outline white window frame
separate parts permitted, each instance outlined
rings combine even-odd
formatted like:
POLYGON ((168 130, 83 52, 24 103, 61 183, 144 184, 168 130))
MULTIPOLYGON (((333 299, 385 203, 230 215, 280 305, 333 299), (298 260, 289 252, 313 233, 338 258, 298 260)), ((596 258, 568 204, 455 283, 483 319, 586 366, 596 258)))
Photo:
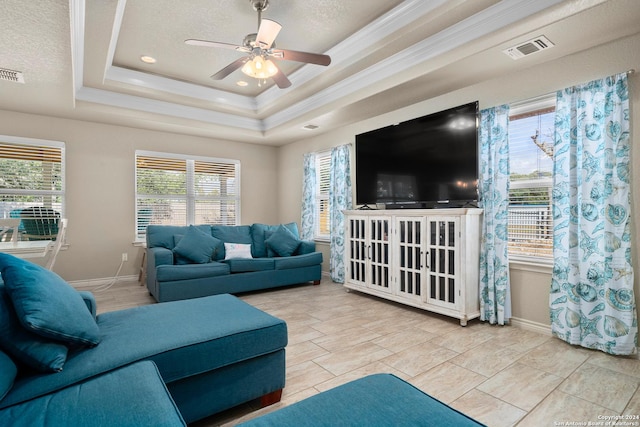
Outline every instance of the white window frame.
POLYGON ((62 181, 60 190, 47 190, 43 189, 37 190, 29 190, 5 188, 0 191, 4 194, 42 196, 60 197, 61 201, 59 212, 61 218, 65 218, 66 202, 66 162, 65 143, 60 141, 39 139, 4 135, 0 135, 0 143, 5 143, 11 145, 36 146, 59 149, 61 158, 61 173, 62 181))
MULTIPOLYGON (((555 94, 551 93, 516 103, 510 104, 510 123, 511 117, 520 116, 527 113, 531 113, 555 107, 556 99, 555 94)), ((536 256, 529 254, 522 254, 509 250, 509 257, 510 261, 527 266, 534 267, 538 266, 546 268, 553 265, 553 258, 552 254, 548 256, 536 256)), ((547 179, 531 180, 510 181, 510 190, 522 188, 547 188, 551 193, 552 185, 552 178, 547 179)), ((551 214, 552 203, 551 194, 549 194, 549 214, 551 214)), ((511 236, 510 234, 509 239, 510 246, 512 245, 511 236)), ((554 241, 551 235, 551 244, 554 241)), ((547 232, 553 232, 550 228, 547 232)), ((553 224, 551 218, 551 229, 553 224)))
POLYGON ((316 199, 314 216, 315 220, 314 229, 314 240, 321 241, 330 241, 330 235, 331 225, 330 221, 331 217, 329 209, 330 184, 331 166, 331 151, 329 150, 316 153, 315 158, 316 186, 316 199), (322 227, 322 206, 326 206, 327 222, 327 233, 323 232, 322 227), (323 167, 328 167, 329 169, 327 176, 323 176, 322 171, 323 167), (323 184, 323 178, 326 178, 330 181, 323 184), (326 191, 322 190, 326 187, 326 191))
POLYGON ((241 216, 241 164, 239 160, 198 156, 170 153, 140 150, 136 150, 134 159, 135 189, 135 209, 134 234, 136 242, 141 242, 145 240, 144 233, 139 232, 138 227, 139 219, 138 200, 149 197, 156 198, 163 198, 163 196, 138 194, 138 168, 137 166, 139 157, 153 157, 171 160, 182 160, 186 161, 186 194, 183 196, 167 195, 167 199, 184 198, 186 205, 186 223, 182 225, 194 225, 196 214, 196 201, 202 199, 196 196, 194 185, 195 163, 199 161, 204 162, 233 165, 235 170, 235 195, 223 197, 223 196, 213 198, 209 197, 210 200, 226 200, 235 204, 235 220, 234 224, 228 223, 224 225, 239 225, 241 216))

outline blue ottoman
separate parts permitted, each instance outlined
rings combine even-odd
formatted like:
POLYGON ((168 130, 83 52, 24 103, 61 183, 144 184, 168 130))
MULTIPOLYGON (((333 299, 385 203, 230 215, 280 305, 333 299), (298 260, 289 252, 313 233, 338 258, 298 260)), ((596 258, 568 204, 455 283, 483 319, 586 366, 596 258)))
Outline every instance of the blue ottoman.
POLYGON ((483 425, 428 395, 404 381, 390 374, 375 374, 353 381, 239 425, 245 427, 276 426, 280 427, 293 426, 299 427, 372 426, 432 426, 478 427, 483 425))

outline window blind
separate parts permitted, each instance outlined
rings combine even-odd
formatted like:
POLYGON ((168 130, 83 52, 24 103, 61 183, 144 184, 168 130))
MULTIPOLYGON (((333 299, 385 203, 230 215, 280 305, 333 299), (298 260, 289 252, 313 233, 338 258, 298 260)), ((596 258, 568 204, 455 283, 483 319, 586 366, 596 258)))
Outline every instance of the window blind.
POLYGON ((64 144, 56 141, 34 140, 30 139, 5 136, 0 136, 0 217, 6 218, 13 217, 19 217, 22 209, 34 207, 43 207, 52 209, 63 218, 65 189, 64 175, 64 144))
POLYGON ((207 224, 236 225, 239 217, 240 201, 239 187, 240 169, 239 161, 234 160, 207 158, 192 158, 185 156, 161 153, 136 152, 136 240, 145 239, 146 226, 150 224, 178 225, 207 224))
POLYGON ((316 216, 316 237, 328 239, 330 234, 330 217, 329 202, 331 179, 331 153, 329 151, 320 153, 316 157, 316 165, 317 183, 318 189, 317 193, 316 216))

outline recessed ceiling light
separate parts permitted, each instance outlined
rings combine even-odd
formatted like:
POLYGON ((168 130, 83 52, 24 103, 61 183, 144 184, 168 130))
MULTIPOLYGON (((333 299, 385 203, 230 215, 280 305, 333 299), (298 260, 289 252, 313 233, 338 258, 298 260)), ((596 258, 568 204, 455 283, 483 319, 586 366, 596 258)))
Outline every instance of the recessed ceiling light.
POLYGON ((154 64, 158 61, 154 57, 146 55, 143 55, 139 57, 141 61, 147 64, 154 64))
POLYGON ((248 86, 248 82, 241 80, 240 80, 236 82, 237 85, 241 87, 243 87, 248 86))

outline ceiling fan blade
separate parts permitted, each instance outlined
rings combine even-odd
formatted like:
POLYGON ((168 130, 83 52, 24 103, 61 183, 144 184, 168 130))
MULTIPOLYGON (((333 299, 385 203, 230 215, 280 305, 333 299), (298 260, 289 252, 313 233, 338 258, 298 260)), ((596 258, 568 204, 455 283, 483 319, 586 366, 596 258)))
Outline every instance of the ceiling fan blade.
POLYGON ((278 49, 274 49, 270 51, 272 56, 286 60, 308 63, 319 65, 328 66, 331 62, 331 58, 327 55, 296 51, 290 50, 278 49))
POLYGON ((185 44, 194 46, 211 47, 215 47, 222 48, 231 49, 243 52, 250 52, 250 50, 243 46, 236 45, 227 43, 210 41, 204 40, 190 39, 185 40, 185 44))
POLYGON ((267 19, 262 19, 260 25, 256 38, 256 45, 263 49, 269 49, 280 31, 282 27, 280 24, 275 21, 267 19))
POLYGON ((287 88, 291 86, 291 82, 288 78, 282 71, 274 61, 274 66, 278 69, 278 73, 273 76, 272 77, 277 86, 281 89, 287 88))
POLYGON ((235 71, 243 66, 251 58, 247 57, 243 57, 236 60, 225 67, 216 73, 211 76, 212 79, 217 80, 221 80, 223 79, 235 71))

